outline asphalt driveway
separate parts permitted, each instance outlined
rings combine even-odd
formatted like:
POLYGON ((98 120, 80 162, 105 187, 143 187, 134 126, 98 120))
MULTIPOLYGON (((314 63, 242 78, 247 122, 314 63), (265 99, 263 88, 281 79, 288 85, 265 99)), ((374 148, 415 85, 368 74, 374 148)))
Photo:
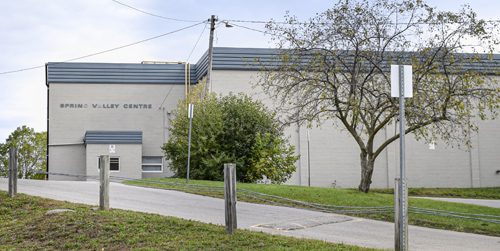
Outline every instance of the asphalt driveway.
MULTIPOLYGON (((238 202, 237 206, 238 228, 300 238, 308 238, 367 247, 390 249, 394 249, 394 224, 390 223, 347 216, 284 207, 238 202)), ((224 200, 174 191, 160 189, 131 186, 119 183, 110 183, 110 208, 124 209, 170 216, 223 225, 225 224, 224 211, 224 200)), ((500 250, 500 238, 419 227, 409 226, 409 244, 410 250, 438 250, 442 251, 471 250, 500 250)), ((18 180, 18 193, 44 197, 53 199, 92 205, 99 205, 99 183, 95 181, 54 181, 32 180, 18 180)), ((0 190, 8 190, 8 180, 0 177, 0 190)))

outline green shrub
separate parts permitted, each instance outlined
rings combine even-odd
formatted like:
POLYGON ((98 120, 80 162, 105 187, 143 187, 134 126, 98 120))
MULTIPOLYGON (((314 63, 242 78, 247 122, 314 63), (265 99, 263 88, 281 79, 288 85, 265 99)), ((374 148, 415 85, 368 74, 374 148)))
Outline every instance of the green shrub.
POLYGON ((194 115, 192 121, 192 128, 190 166, 190 178, 208 180, 223 180, 223 163, 236 163, 237 179, 242 182, 254 182, 267 178, 274 183, 282 183, 289 179, 296 168, 294 164, 299 159, 294 154, 294 147, 290 145, 284 134, 284 129, 279 122, 275 113, 271 111, 259 101, 254 101, 248 96, 244 94, 222 96, 218 97, 213 93, 202 95, 203 89, 200 83, 186 99, 181 101, 178 106, 173 112, 173 118, 169 119, 171 136, 169 140, 163 147, 166 156, 170 163, 170 167, 175 173, 176 177, 186 177, 187 171, 189 120, 187 116, 187 108, 189 103, 194 104, 194 115))

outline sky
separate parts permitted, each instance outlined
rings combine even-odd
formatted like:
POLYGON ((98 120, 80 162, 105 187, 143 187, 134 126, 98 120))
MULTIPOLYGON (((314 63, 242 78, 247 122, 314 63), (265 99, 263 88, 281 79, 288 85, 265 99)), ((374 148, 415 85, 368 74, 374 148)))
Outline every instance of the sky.
MULTIPOLYGON (((4 143, 6 138, 18 127, 25 125, 39 131, 46 131, 47 89, 45 82, 45 63, 67 61, 76 62, 139 63, 143 61, 184 61, 195 63, 208 50, 209 36, 209 25, 207 21, 211 15, 216 15, 219 21, 228 21, 237 25, 232 28, 227 28, 223 25, 215 32, 214 47, 246 47, 269 48, 275 47, 274 42, 260 31, 265 31, 265 22, 270 20, 283 21, 287 11, 304 21, 332 7, 337 1, 319 0, 240 0, 118 0, 18 0, 14 1, 0 0, 0 143, 4 143)), ((497 13, 500 8, 500 0, 427 0, 428 4, 441 10, 457 11, 461 5, 469 3, 480 19, 499 20, 497 13)))

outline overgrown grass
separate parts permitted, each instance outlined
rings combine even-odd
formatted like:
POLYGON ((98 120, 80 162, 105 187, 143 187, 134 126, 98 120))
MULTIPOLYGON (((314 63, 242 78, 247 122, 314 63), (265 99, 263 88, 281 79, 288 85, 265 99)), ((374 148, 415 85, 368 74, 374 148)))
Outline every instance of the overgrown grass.
MULTIPOLYGON (((361 207, 394 207, 394 196, 390 194, 385 194, 378 192, 362 193, 355 189, 339 189, 297 186, 238 183, 237 187, 261 193, 278 196, 299 201, 330 205, 361 207)), ((495 236, 500 236, 500 224, 468 219, 411 213, 409 216, 409 224, 426 227, 495 236)), ((409 206, 414 207, 433 209, 456 212, 500 216, 500 209, 466 204, 445 202, 416 198, 409 198, 409 206)), ((391 212, 382 214, 356 214, 355 216, 372 219, 394 222, 394 216, 391 212)), ((467 193, 463 192, 458 193, 468 198, 466 194, 478 198, 478 194, 490 198, 494 197, 494 193, 499 191, 497 187, 496 189, 480 189, 476 192, 471 191, 467 193)), ((217 186, 223 186, 223 182, 190 180, 190 184, 208 185, 217 186)), ((185 179, 147 179, 158 182, 186 183, 185 179)), ((175 186, 168 185, 150 184, 139 182, 127 182, 131 184, 144 185, 169 188, 175 188, 175 186)), ((266 203, 259 200, 248 198, 243 196, 239 196, 238 201, 246 201, 254 203, 266 203)), ((203 192, 193 192, 199 194, 222 198, 223 193, 203 192)), ((284 201, 279 202, 295 206, 296 204, 284 201)), ((445 193, 451 193, 450 190, 445 193)))
POLYGON ((225 235, 225 227, 158 215, 113 209, 106 211, 96 210, 91 206, 64 202, 19 194, 14 198, 10 198, 5 191, 0 191, 0 250, 348 250, 352 251, 363 250, 377 250, 345 245, 328 243, 322 241, 299 239, 268 234, 246 230, 239 230, 233 235, 225 235), (49 210, 62 208, 76 211, 45 215, 49 210))

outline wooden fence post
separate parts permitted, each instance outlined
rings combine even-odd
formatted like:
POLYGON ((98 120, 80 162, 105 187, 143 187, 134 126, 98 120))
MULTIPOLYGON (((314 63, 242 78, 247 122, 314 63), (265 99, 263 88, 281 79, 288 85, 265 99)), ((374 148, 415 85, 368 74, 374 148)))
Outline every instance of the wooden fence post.
POLYGON ((9 150, 9 188, 8 193, 11 198, 16 196, 17 194, 17 172, 18 166, 17 168, 18 160, 18 153, 17 148, 13 147, 12 146, 9 150))
POLYGON ((237 200, 236 199, 236 164, 224 164, 224 185, 225 191, 224 189, 225 201, 225 213, 226 233, 229 234, 236 232, 237 228, 236 204, 237 200))
POLYGON ((109 155, 102 155, 99 157, 100 169, 100 209, 103 210, 108 210, 109 208, 109 180, 110 164, 110 160, 109 155))

